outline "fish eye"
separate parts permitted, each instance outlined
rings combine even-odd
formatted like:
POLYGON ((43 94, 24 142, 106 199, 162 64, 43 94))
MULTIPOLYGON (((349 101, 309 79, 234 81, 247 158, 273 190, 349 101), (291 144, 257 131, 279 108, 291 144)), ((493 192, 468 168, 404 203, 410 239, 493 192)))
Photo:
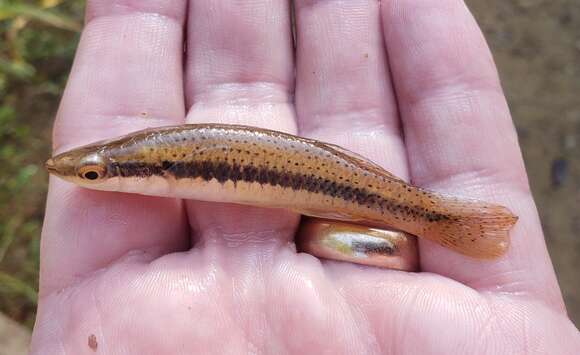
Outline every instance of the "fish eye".
POLYGON ((99 174, 95 171, 89 171, 85 173, 84 172, 84 177, 90 180, 96 180, 99 176, 99 174))
POLYGON ((81 167, 79 170, 79 176, 84 179, 93 181, 102 178, 105 174, 105 170, 102 166, 96 165, 88 165, 81 167))

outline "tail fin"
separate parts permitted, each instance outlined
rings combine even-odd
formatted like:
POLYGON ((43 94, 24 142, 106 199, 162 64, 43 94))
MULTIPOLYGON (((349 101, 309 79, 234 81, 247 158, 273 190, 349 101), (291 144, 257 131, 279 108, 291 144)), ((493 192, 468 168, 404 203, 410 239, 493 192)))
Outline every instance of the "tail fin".
POLYGON ((444 217, 433 222, 426 222, 424 237, 462 254, 479 259, 491 259, 504 255, 510 244, 509 231, 519 219, 510 210, 502 206, 489 204, 477 201, 438 196, 441 200, 441 213, 444 217))

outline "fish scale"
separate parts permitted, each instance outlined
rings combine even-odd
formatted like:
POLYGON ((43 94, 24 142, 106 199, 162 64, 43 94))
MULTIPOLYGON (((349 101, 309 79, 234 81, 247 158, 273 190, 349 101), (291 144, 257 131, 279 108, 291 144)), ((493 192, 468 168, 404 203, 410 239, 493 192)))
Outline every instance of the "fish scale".
POLYGON ((104 142, 99 142, 58 155, 47 162, 47 167, 51 173, 88 188, 182 198, 245 204, 267 207, 290 209, 308 216, 329 218, 397 229, 431 240, 463 254, 478 258, 492 258, 503 254, 509 244, 509 231, 517 219, 507 208, 493 204, 447 196, 410 185, 369 160, 335 145, 275 131, 246 126, 214 124, 192 124, 150 129, 104 142))

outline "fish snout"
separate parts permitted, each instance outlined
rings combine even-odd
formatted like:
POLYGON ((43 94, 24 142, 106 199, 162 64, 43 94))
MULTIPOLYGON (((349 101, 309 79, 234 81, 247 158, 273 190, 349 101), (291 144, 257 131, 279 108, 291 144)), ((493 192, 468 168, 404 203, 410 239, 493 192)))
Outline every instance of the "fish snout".
POLYGON ((51 173, 57 173, 57 170, 55 162, 52 158, 49 158, 45 163, 45 167, 48 172, 51 173))

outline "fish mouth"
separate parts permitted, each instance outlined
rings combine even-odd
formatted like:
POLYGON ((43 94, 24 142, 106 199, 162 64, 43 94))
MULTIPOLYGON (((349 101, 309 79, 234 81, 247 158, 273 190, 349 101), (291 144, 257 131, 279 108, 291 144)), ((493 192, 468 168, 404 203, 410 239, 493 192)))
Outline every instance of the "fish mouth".
POLYGON ((49 173, 56 174, 58 173, 54 160, 51 158, 49 158, 45 163, 45 168, 49 173))

